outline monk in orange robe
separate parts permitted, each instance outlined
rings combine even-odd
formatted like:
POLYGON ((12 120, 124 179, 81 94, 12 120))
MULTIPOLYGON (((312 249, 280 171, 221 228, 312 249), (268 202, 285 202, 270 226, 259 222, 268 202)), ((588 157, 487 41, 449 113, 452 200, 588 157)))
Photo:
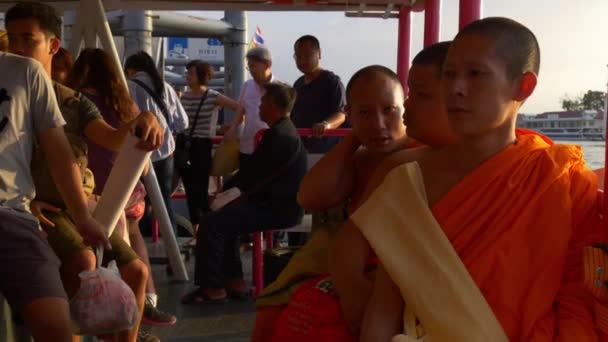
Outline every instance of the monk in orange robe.
MULTIPOLYGON (((395 74, 377 66, 365 67, 350 80, 347 93, 349 113, 354 132, 322 158, 306 176, 300 187, 299 200, 302 206, 308 209, 325 209, 350 199, 349 210, 354 210, 360 203, 365 186, 378 165, 396 165, 415 159, 431 147, 420 147, 419 141, 433 147, 441 146, 454 142, 454 135, 448 125, 445 111, 441 105, 439 86, 442 65, 449 46, 449 41, 430 45, 414 57, 409 76, 410 95, 405 103, 408 110, 406 121, 408 133, 407 139, 401 130, 399 143, 385 146, 380 140, 376 147, 371 143, 372 153, 367 145, 374 141, 380 128, 395 126, 397 121, 403 129, 402 116, 403 92, 395 74), (359 148, 361 141, 365 147, 359 148)), ((345 304, 344 315, 347 321, 360 322, 371 290, 371 282, 366 271, 366 262, 369 258, 370 248, 357 229, 350 231, 358 236, 353 236, 347 232, 339 233, 343 248, 339 246, 338 241, 332 241, 332 246, 320 247, 347 252, 342 259, 345 263, 333 268, 331 275, 340 277, 345 286, 336 288, 342 293, 339 304, 345 304), (345 288, 354 294, 350 297, 343 292, 345 288), (358 289, 369 287, 367 291, 358 289)), ((279 315, 285 307, 267 304, 259 309, 252 341, 270 341, 275 326, 279 329, 285 329, 279 315)), ((323 337, 332 340, 346 340, 337 336, 350 335, 344 322, 338 320, 331 329, 303 334, 299 338, 310 340, 321 334, 333 331, 333 335, 323 337)), ((328 313, 330 307, 335 308, 331 300, 323 305, 316 305, 320 312, 328 313)), ((358 329, 353 329, 352 339, 358 339, 358 329)), ((322 320, 321 316, 316 316, 313 320, 322 320)), ((294 265, 290 263, 287 269, 294 265)))
MULTIPOLYGON (((516 134, 515 121, 519 108, 535 89, 540 61, 539 46, 534 34, 520 23, 504 18, 488 18, 470 23, 457 35, 450 48, 443 70, 442 91, 447 108, 450 125, 460 138, 459 142, 428 154, 417 161, 423 180, 428 204, 435 218, 489 305, 510 341, 596 341, 604 337, 598 332, 593 315, 593 299, 583 286, 582 248, 608 239, 597 206, 597 177, 586 167, 579 147, 552 144, 536 134, 516 134)), ((399 287, 383 268, 378 272, 363 324, 362 341, 387 341, 403 331, 402 322, 404 303, 399 287)), ((367 216, 359 219, 356 212, 351 219, 358 223, 369 220, 369 215, 383 215, 395 209, 377 204, 378 193, 369 188, 370 198, 359 210, 367 216)), ((373 176, 380 184, 394 170, 373 176)), ((360 228, 368 239, 373 230, 360 228)), ((424 274, 411 275, 421 279, 424 274)))

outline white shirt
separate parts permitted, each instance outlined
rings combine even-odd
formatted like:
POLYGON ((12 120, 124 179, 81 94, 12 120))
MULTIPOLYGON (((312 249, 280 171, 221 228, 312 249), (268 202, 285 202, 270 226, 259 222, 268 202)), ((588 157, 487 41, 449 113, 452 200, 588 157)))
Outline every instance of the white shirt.
MULTIPOLYGON (((128 87, 131 96, 138 106, 140 111, 149 111, 155 114, 157 119, 164 130, 164 141, 162 146, 151 154, 151 160, 156 161, 165 159, 173 153, 175 149, 175 142, 173 137, 173 133, 183 131, 188 125, 188 117, 178 98, 176 93, 168 83, 164 82, 163 100, 168 111, 169 119, 168 123, 160 109, 150 94, 140 86, 132 81, 128 81, 128 87)), ((136 79, 142 82, 152 89, 154 89, 151 79, 145 72, 138 72, 135 76, 136 79)))
POLYGON ((6 53, 0 52, 0 123, 4 122, 0 131, 0 209, 11 209, 25 217, 36 220, 29 212, 29 202, 35 197, 35 189, 31 174, 31 162, 35 136, 46 130, 63 126, 65 122, 58 106, 52 84, 41 65, 34 60, 6 53))
MULTIPOLYGON (((255 80, 251 79, 245 82, 242 87, 239 101, 245 110, 245 121, 243 130, 240 139, 240 152, 244 154, 253 154, 255 147, 255 136, 258 131, 263 129, 267 129, 268 125, 260 119, 259 110, 261 99, 265 91, 264 87, 259 85, 255 80)), ((272 74, 270 82, 278 81, 272 74)))

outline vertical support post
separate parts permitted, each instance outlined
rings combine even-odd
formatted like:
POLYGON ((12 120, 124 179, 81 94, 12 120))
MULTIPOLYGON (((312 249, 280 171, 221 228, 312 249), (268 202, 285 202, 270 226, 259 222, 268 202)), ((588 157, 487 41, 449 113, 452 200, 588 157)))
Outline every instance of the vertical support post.
MULTIPOLYGON (((151 202, 154 209, 155 215, 159 223, 164 243, 171 266, 177 279, 181 281, 188 281, 188 275, 182 260, 178 245, 168 215, 164 201, 160 195, 160 188, 153 168, 150 162, 150 171, 144 178, 144 182, 146 189, 150 195, 151 202)), ((81 0, 81 6, 84 7, 84 1, 90 4, 92 19, 97 30, 102 47, 108 52, 120 69, 122 69, 121 60, 119 57, 101 0, 81 0)), ((120 73, 124 85, 127 86, 127 82, 124 73, 120 73)), ((85 17, 81 15, 78 17, 85 17)))
POLYGON ((153 57, 152 48, 152 32, 153 28, 152 19, 152 11, 143 11, 125 11, 123 22, 124 42, 124 57, 126 58, 140 51, 144 51, 153 57))
POLYGON ((425 0, 425 13, 424 36, 424 47, 428 47, 428 46, 438 42, 440 34, 441 10, 441 0, 425 0))
POLYGON ((460 0, 459 5, 459 30, 460 30, 469 23, 476 20, 480 19, 482 15, 482 0, 460 0))
MULTIPOLYGON (((120 70, 122 70, 121 60, 118 54, 112 34, 101 0, 93 0, 91 3, 92 8, 99 14, 94 16, 95 24, 101 45, 104 50, 111 56, 120 70)), ((125 86, 127 85, 125 74, 121 72, 120 75, 121 79, 125 86)), ((84 17, 81 14, 80 17, 84 17)), ((83 2, 86 0, 82 0, 83 2)))
MULTIPOLYGON (((76 14, 76 10, 66 10, 63 14, 62 42, 62 46, 68 48, 71 42, 73 34, 73 28, 77 20, 76 14)), ((74 56, 75 59, 78 56, 74 56)))
POLYGON ((408 92, 408 76, 410 63, 411 47, 411 8, 405 6, 401 8, 399 15, 398 34, 397 68, 397 74, 405 90, 406 95, 408 92))
MULTIPOLYGON (((603 205, 604 203, 603 210, 604 215, 608 215, 608 172, 605 171, 608 167, 608 148, 605 148, 604 174, 604 185, 603 190, 604 192, 603 205)), ((604 115, 604 133, 605 147, 608 147, 608 82, 606 85, 607 87, 605 96, 604 115)))
POLYGON ((64 31, 68 34, 65 36, 65 40, 68 51, 77 59, 82 43, 84 31, 84 20, 85 14, 87 10, 87 6, 85 2, 81 1, 76 11, 72 12, 69 11, 66 13, 64 25, 64 31))
POLYGON ((263 246, 263 232, 257 232, 252 234, 252 240, 253 244, 252 257, 253 267, 252 271, 253 285, 253 292, 254 296, 258 296, 264 288, 263 280, 264 280, 263 246))
MULTIPOLYGON (((246 13, 242 11, 226 11, 224 20, 229 23, 234 27, 229 35, 225 36, 223 41, 224 45, 225 61, 225 76, 224 80, 225 84, 226 95, 231 98, 238 99, 240 95, 240 89, 246 78, 245 61, 246 50, 247 18, 246 13)), ((230 122, 233 118, 235 113, 226 111, 224 122, 230 122)))
MULTIPOLYGON (((79 24, 80 28, 81 28, 84 40, 84 44, 86 48, 97 48, 97 28, 98 22, 94 22, 92 25, 85 22, 79 18, 79 24)), ((97 6, 96 1, 86 1, 81 3, 80 7, 81 11, 80 16, 85 18, 96 17, 95 11, 98 10, 97 6)), ((78 55, 73 55, 75 59, 78 55)), ((105 11, 104 14, 105 17, 105 11)))

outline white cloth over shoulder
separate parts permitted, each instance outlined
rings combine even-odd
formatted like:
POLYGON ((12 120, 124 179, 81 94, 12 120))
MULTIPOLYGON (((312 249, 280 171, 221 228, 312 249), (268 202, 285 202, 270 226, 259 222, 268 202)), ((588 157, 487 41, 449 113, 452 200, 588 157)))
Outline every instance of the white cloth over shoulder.
POLYGON ((390 172, 368 200, 350 217, 368 240, 388 274, 399 288, 406 305, 406 312, 404 321, 410 342, 421 338, 414 322, 418 318, 427 335, 422 337, 423 341, 483 342, 490 341, 495 342, 508 341, 502 328, 482 294, 436 220, 429 209, 419 165, 415 162, 399 166, 390 172))

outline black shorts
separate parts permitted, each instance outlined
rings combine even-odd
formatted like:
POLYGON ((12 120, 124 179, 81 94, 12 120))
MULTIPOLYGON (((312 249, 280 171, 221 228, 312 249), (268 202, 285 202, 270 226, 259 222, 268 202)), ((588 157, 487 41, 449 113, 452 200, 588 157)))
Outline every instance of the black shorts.
POLYGON ((5 209, 0 209, 0 290, 13 309, 20 310, 25 305, 36 299, 47 298, 67 298, 59 273, 60 262, 40 230, 34 218, 29 219, 5 209))

